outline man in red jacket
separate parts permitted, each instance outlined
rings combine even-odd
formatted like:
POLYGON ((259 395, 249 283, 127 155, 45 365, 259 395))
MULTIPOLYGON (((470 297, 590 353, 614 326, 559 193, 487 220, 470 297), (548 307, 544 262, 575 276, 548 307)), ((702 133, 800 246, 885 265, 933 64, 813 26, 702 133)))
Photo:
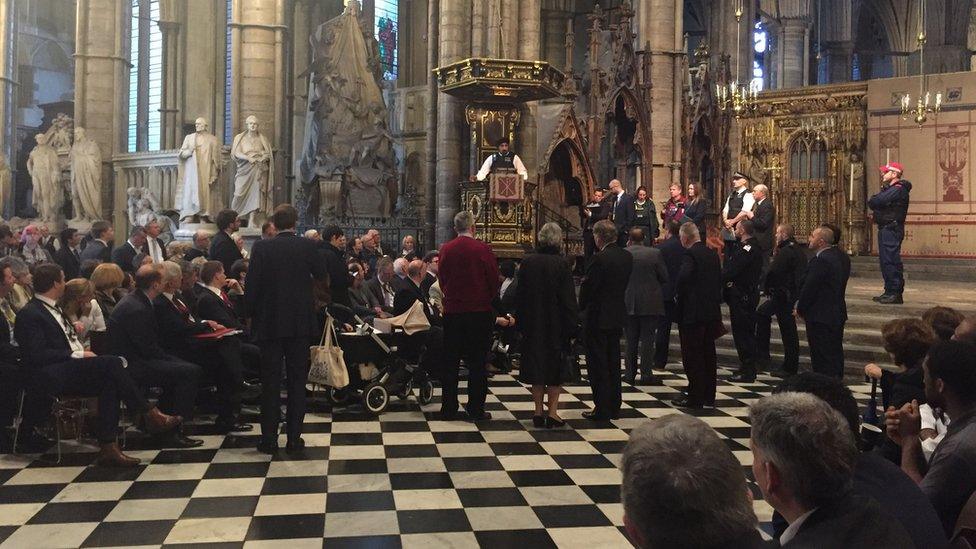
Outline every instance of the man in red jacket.
POLYGON ((487 388, 485 362, 490 346, 494 317, 492 302, 499 290, 499 272, 496 258, 488 245, 474 238, 475 220, 470 211, 461 211, 454 218, 454 228, 458 237, 440 247, 439 281, 443 292, 445 360, 442 375, 442 415, 445 420, 455 419, 458 415, 458 369, 462 357, 469 372, 467 414, 471 421, 490 419, 490 414, 484 411, 487 388))

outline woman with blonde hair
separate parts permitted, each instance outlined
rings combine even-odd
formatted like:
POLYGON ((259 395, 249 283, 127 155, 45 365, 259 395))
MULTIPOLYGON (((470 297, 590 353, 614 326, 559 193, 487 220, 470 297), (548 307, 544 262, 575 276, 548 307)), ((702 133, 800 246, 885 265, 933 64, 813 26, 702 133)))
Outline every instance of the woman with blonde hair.
POLYGON ((59 302, 65 316, 74 324, 79 339, 87 350, 91 348, 91 332, 106 332, 106 325, 103 313, 95 297, 95 288, 93 282, 81 278, 77 278, 68 281, 65 286, 65 291, 59 302))
POLYGON ((704 242, 707 236, 705 222, 705 218, 707 207, 707 202, 702 193, 702 189, 700 183, 690 183, 688 187, 684 211, 684 221, 691 221, 698 227, 701 240, 704 242))
POLYGON ((111 314, 115 306, 121 298, 120 290, 125 279, 125 275, 120 267, 113 263, 104 263, 97 266, 92 274, 91 281, 94 287, 94 297, 101 311, 104 318, 108 318, 111 314))

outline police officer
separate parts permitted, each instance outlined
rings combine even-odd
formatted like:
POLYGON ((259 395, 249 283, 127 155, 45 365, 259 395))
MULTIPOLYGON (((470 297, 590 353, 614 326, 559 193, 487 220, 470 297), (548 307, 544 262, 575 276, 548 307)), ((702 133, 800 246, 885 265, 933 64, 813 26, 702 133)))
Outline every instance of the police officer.
POLYGON ((776 316, 780 330, 785 352, 783 365, 770 373, 784 377, 798 373, 799 343, 796 324, 793 311, 806 267, 806 256, 794 239, 793 228, 788 224, 780 224, 776 229, 775 236, 777 244, 774 256, 765 279, 764 287, 767 298, 757 309, 757 363, 760 370, 770 367, 770 342, 772 317, 776 316))
POLYGON ((497 143, 498 151, 487 158, 478 172, 472 179, 479 181, 484 181, 490 173, 494 173, 501 170, 514 171, 518 173, 526 181, 528 177, 527 171, 522 161, 515 153, 510 150, 510 141, 506 138, 502 138, 497 143))
POLYGON ((762 248, 753 234, 754 229, 751 221, 744 219, 735 224, 735 235, 741 244, 735 248, 730 258, 723 266, 724 297, 729 307, 733 339, 741 366, 738 372, 730 377, 730 381, 752 383, 756 378, 756 311, 759 299, 759 282, 762 271, 762 248))
POLYGON ((735 234, 735 227, 741 221, 747 219, 755 204, 755 198, 749 191, 748 184, 750 180, 748 176, 736 170, 732 175, 732 183, 733 187, 725 202, 722 212, 723 227, 721 232, 724 242, 724 260, 729 260, 737 246, 737 238, 735 234))
POLYGON ((872 299, 883 304, 903 304, 902 294, 904 287, 903 265, 900 256, 902 242, 904 238, 904 225, 909 205, 909 196, 912 185, 909 181, 902 179, 903 170, 900 163, 892 162, 880 167, 883 185, 880 191, 869 199, 868 206, 872 211, 871 215, 878 228, 878 244, 880 268, 884 279, 884 293, 872 299))

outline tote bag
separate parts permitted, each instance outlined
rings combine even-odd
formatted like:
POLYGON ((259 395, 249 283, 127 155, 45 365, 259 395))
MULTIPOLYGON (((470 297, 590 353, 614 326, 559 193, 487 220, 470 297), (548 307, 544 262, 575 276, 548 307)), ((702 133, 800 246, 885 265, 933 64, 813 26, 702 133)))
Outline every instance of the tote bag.
POLYGON ((344 360, 343 352, 336 341, 334 321, 331 315, 327 315, 322 337, 318 346, 310 346, 310 368, 308 380, 313 383, 329 386, 338 389, 349 385, 349 375, 344 360))

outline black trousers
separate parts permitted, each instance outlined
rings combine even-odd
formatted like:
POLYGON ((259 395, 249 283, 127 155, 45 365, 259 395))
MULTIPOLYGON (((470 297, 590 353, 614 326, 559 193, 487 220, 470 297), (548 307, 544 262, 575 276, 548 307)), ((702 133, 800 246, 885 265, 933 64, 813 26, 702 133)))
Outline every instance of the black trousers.
POLYGON ((144 388, 153 387, 160 387, 163 391, 159 400, 159 409, 167 414, 182 416, 185 422, 193 418, 194 406, 202 370, 199 365, 176 358, 167 356, 159 359, 134 361, 130 359, 127 371, 138 385, 144 388))
POLYGON ((757 292, 743 294, 732 289, 727 296, 727 301, 729 308, 731 329, 735 346, 740 364, 739 373, 743 375, 756 375, 756 357, 757 353, 756 334, 756 308, 758 304, 759 296, 757 292))
POLYGON ((638 370, 638 355, 640 373, 643 379, 650 379, 653 375, 652 369, 654 344, 656 331, 661 322, 661 315, 629 315, 626 330, 626 354, 625 363, 626 367, 625 374, 628 379, 634 379, 638 370))
POLYGON ((255 344, 241 341, 241 350, 243 367, 242 371, 244 379, 249 381, 260 379, 261 373, 261 357, 260 348, 255 344))
POLYGON ((757 308, 757 326, 756 330, 757 350, 757 362, 767 368, 771 363, 770 350, 772 316, 776 316, 784 347, 784 360, 781 368, 784 372, 793 373, 798 372, 799 356, 799 343, 796 323, 793 314, 794 302, 785 297, 775 294, 764 302, 757 308))
POLYGON ((621 361, 620 343, 621 330, 602 330, 593 328, 585 330, 584 338, 587 374, 592 391, 595 414, 612 417, 619 415, 622 401, 621 361))
POLYGON ((671 331, 672 325, 675 321, 674 317, 675 313, 675 303, 671 300, 665 300, 665 314, 659 318, 659 325, 656 331, 654 357, 654 367, 657 369, 664 369, 668 361, 671 331))
POLYGON ((466 410, 471 417, 480 417, 484 412, 484 406, 487 393, 487 373, 485 369, 485 362, 490 349, 494 317, 492 312, 448 313, 443 318, 444 347, 444 361, 442 369, 442 413, 453 414, 458 411, 458 381, 460 362, 462 358, 468 370, 468 399, 466 410))
POLYGON ((842 379, 844 371, 843 324, 835 326, 817 322, 806 322, 808 341, 813 371, 833 377, 842 379))
POLYGON ((190 340, 183 348, 171 350, 181 359, 201 366, 205 383, 212 383, 216 386, 217 414, 217 423, 228 424, 235 422, 240 409, 241 395, 243 384, 243 374, 242 343, 240 337, 228 337, 217 340, 209 341, 190 340))
POLYGON ((29 397, 25 400, 24 427, 29 431, 47 416, 48 397, 98 397, 96 435, 100 443, 116 442, 120 414, 119 401, 124 402, 129 409, 140 414, 149 410, 149 404, 123 366, 121 358, 112 356, 90 357, 70 360, 24 371, 29 397))
POLYGON ((714 405, 717 381, 717 359, 714 334, 707 323, 694 323, 690 324, 679 325, 679 333, 681 345, 682 362, 688 381, 687 393, 689 401, 694 404, 709 405, 714 405))
POLYGON ((587 260, 594 254, 596 249, 595 242, 592 231, 592 229, 584 229, 583 234, 584 254, 584 258, 587 260))
POLYGON ((0 362, 0 431, 11 425, 17 411, 19 391, 22 387, 22 377, 21 368, 17 365, 0 362))
POLYGON ((286 431, 289 441, 297 441, 303 430, 303 423, 306 410, 306 388, 310 356, 310 339, 306 337, 292 337, 258 341, 258 345, 261 351, 262 367, 261 436, 265 443, 276 444, 280 419, 280 399, 283 365, 287 376, 287 390, 288 394, 286 420, 286 431))
POLYGON ((893 223, 878 229, 878 239, 879 261, 880 267, 884 281, 884 294, 901 295, 904 289, 903 263, 901 257, 901 248, 904 237, 904 225, 893 223))

